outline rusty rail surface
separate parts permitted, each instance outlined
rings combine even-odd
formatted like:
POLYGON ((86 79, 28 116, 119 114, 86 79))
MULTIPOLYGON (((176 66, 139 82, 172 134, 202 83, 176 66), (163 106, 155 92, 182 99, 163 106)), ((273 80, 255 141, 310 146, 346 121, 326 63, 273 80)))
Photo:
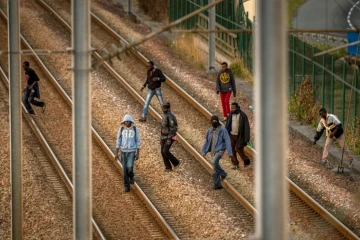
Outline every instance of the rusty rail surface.
MULTIPOLYGON (((73 195, 74 190, 73 185, 70 179, 53 151, 37 125, 33 119, 27 112, 23 104, 22 103, 23 116, 27 121, 41 145, 43 149, 46 153, 50 160, 66 187, 71 196, 73 195)), ((106 239, 101 231, 93 217, 92 219, 92 223, 93 231, 99 240, 100 239, 104 240, 106 239)), ((3 81, 9 91, 9 81, 6 75, 1 67, 0 68, 0 77, 3 81)))
MULTIPOLYGON (((133 185, 135 191, 137 195, 144 203, 150 212, 157 221, 165 233, 172 239, 179 239, 175 232, 169 225, 140 187, 139 187, 136 182, 133 185)), ((60 85, 53 76, 39 57, 34 50, 21 34, 21 41, 32 53, 34 57, 44 72, 55 88, 69 106, 71 109, 73 104, 71 99, 60 85)), ((115 159, 115 155, 103 140, 97 132, 93 127, 91 127, 92 135, 102 149, 109 158, 115 165, 118 170, 122 175, 122 166, 120 162, 113 160, 115 159)), ((7 18, 4 12, 0 9, 0 14, 3 19, 7 22, 7 18)))

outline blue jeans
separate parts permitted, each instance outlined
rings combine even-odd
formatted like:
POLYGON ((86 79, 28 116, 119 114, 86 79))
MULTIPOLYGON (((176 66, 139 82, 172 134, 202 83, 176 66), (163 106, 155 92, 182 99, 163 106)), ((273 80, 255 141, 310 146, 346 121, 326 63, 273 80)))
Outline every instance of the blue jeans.
POLYGON ((164 103, 163 97, 162 94, 161 88, 157 88, 153 90, 149 89, 148 90, 146 95, 145 104, 143 109, 143 113, 142 117, 145 118, 146 118, 148 111, 148 110, 151 100, 155 94, 158 99, 161 105, 164 103))
POLYGON ((130 179, 132 179, 134 177, 133 168, 135 157, 135 151, 131 152, 121 152, 121 161, 123 169, 124 183, 125 189, 130 189, 130 179))
POLYGON ((224 151, 220 151, 216 153, 215 154, 212 158, 212 162, 213 170, 214 170, 213 174, 212 174, 215 187, 217 187, 221 186, 221 181, 220 177, 226 178, 227 174, 221 167, 219 162, 224 153, 224 151))

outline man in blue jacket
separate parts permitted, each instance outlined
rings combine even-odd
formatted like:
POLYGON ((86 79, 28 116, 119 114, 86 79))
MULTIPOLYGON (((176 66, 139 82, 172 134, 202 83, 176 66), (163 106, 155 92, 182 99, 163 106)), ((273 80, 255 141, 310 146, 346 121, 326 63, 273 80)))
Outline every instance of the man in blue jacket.
POLYGON ((133 171, 134 161, 139 158, 140 144, 140 134, 138 128, 135 127, 133 118, 130 115, 126 114, 123 119, 121 123, 122 125, 119 130, 117 136, 116 145, 115 160, 119 160, 119 156, 121 157, 121 161, 123 169, 124 183, 125 188, 124 192, 130 192, 130 184, 134 184, 134 175, 133 171))
POLYGON ((202 155, 205 156, 210 151, 212 155, 212 163, 214 172, 212 173, 214 184, 214 190, 222 189, 221 181, 226 178, 227 174, 221 167, 219 162, 226 149, 230 157, 233 155, 231 145, 230 137, 227 131, 224 127, 220 125, 218 116, 211 116, 211 122, 212 126, 207 130, 206 137, 204 144, 202 148, 202 155))

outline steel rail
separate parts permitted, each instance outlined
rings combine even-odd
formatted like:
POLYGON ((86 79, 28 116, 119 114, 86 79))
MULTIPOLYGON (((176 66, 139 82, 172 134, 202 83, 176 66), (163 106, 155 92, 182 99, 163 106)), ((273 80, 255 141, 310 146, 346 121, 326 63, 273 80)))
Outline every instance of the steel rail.
MULTIPOLYGON (((336 229, 349 239, 359 239, 355 234, 313 199, 288 178, 286 178, 291 190, 309 206, 313 209, 336 229)), ((170 78, 164 74, 167 79, 166 83, 178 93, 187 101, 207 118, 210 119, 212 115, 210 111, 209 111, 198 102, 170 78)), ((257 211, 231 184, 224 180, 224 185, 229 192, 230 192, 254 217, 257 211)), ((208 171, 212 171, 212 167, 180 134, 179 141, 197 160, 199 160, 208 171)), ((112 29, 98 17, 95 14, 91 13, 92 19, 106 30, 110 34, 119 41, 123 41, 127 44, 129 44, 125 39, 112 29)), ((120 80, 123 85, 130 91, 132 87, 119 75, 112 69, 110 65, 106 63, 105 68, 115 77, 120 80)), ((147 64, 149 60, 142 54, 132 47, 131 51, 143 64, 147 64)), ((250 154, 254 158, 257 153, 253 148, 246 147, 246 152, 250 154)), ((159 114, 150 106, 150 112, 157 120, 161 119, 159 114)), ((144 101, 140 95, 135 91, 131 93, 144 105, 144 101)), ((100 54, 95 53, 100 57, 100 54)))
MULTIPOLYGON (((345 236, 351 239, 359 239, 354 233, 338 220, 329 212, 320 205, 288 178, 286 178, 292 191, 315 211, 345 236)), ((210 120, 212 114, 170 78, 164 74, 167 79, 166 83, 189 102, 194 107, 210 120)), ((224 180, 223 185, 230 193, 237 200, 254 216, 256 215, 257 211, 231 184, 224 180)), ((178 133, 179 141, 210 173, 212 170, 212 165, 204 158, 178 133)), ((142 104, 144 104, 144 100, 117 72, 107 63, 103 66, 142 104)), ((91 13, 92 19, 106 30, 110 34, 118 40, 126 43, 124 44, 129 44, 128 42, 99 18, 95 14, 91 13)), ((130 48, 131 52, 144 64, 147 64, 149 60, 134 48, 130 48)), ((156 119, 160 121, 161 117, 150 105, 149 110, 150 114, 156 119)), ((258 153, 252 148, 246 147, 245 151, 253 157, 258 153)), ((46 5, 49 11, 58 16, 49 6, 41 0, 36 0, 46 5)), ((57 18, 69 29, 71 29, 65 21, 60 17, 57 18)), ((95 52, 94 54, 96 58, 101 58, 100 54, 95 52)))
MULTIPOLYGON (((46 153, 66 187, 71 196, 73 195, 74 190, 73 185, 70 179, 53 151, 48 143, 46 139, 33 119, 27 112, 23 104, 22 103, 23 116, 27 121, 33 132, 42 146, 43 149, 46 153)), ((99 239, 105 240, 106 239, 101 231, 94 218, 91 219, 92 223, 93 231, 98 238, 99 239)), ((0 77, 3 81, 8 90, 9 90, 9 81, 5 73, 1 67, 0 68, 0 77)))
MULTIPOLYGON (((137 195, 145 204, 148 209, 157 221, 161 227, 168 236, 173 239, 180 239, 171 227, 146 195, 136 182, 133 185, 135 191, 137 195)), ((69 106, 71 109, 73 104, 71 99, 64 90, 42 61, 39 57, 34 51, 33 49, 23 36, 21 34, 21 40, 24 45, 33 53, 34 57, 50 81, 58 92, 69 106)), ((115 159, 115 155, 103 140, 94 128, 95 127, 91 127, 92 135, 97 142, 109 158, 114 163, 118 170, 122 173, 122 166, 120 162, 113 160, 115 159)), ((1 17, 5 20, 7 20, 5 13, 0 9, 1 17)))
MULTIPOLYGON (((192 145, 188 143, 182 135, 178 133, 178 140, 191 155, 196 159, 204 166, 207 171, 211 173, 213 169, 211 165, 192 145)), ((224 180, 223 183, 224 186, 233 197, 253 216, 255 216, 257 211, 231 184, 224 180)), ((135 98, 143 105, 145 104, 145 100, 137 93, 135 89, 130 86, 106 61, 103 66, 106 70, 126 88, 132 95, 135 98)), ((187 96, 191 105, 191 102, 197 103, 198 109, 202 109, 201 113, 209 115, 209 119, 211 117, 211 113, 209 112, 201 105, 174 82, 170 80, 174 84, 170 87, 177 88, 181 96, 187 96)), ((155 109, 149 106, 149 111, 152 116, 159 121, 161 121, 161 116, 157 113, 155 109)), ((46 4, 46 9, 52 13, 53 15, 61 18, 53 9, 41 0, 36 0, 45 6, 46 4)), ((71 32, 71 28, 62 18, 59 22, 63 25, 71 32)), ((148 61, 143 55, 139 53, 134 49, 131 49, 142 56, 142 62, 147 63, 148 61)), ((97 59, 101 58, 100 54, 94 51, 93 54, 97 59)), ((107 28, 110 30, 112 28, 107 28)), ((125 40, 121 38, 121 40, 125 40)))

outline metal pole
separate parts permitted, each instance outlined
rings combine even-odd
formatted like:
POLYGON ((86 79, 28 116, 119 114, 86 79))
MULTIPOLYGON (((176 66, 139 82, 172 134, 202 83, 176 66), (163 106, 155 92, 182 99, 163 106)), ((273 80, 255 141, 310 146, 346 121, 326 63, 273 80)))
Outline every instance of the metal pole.
POLYGON ((256 128, 256 134, 257 146, 259 153, 255 161, 256 165, 256 203, 259 214, 256 221, 256 239, 267 240, 265 239, 277 240, 288 239, 288 231, 287 227, 288 203, 287 197, 288 187, 286 183, 286 157, 288 141, 287 100, 287 78, 288 74, 287 49, 288 47, 286 29, 286 0, 257 0, 257 21, 255 41, 255 70, 256 128), (269 122, 274 124, 269 125, 269 122))
POLYGON ((132 9, 132 0, 128 0, 128 11, 126 15, 127 16, 133 16, 132 9))
POLYGON ((73 111, 73 165, 74 197, 74 239, 92 239, 92 226, 91 222, 92 214, 92 192, 91 169, 91 143, 91 88, 90 69, 91 65, 90 18, 90 0, 72 0, 72 23, 73 27, 72 38, 72 44, 74 52, 73 63, 74 70, 73 77, 73 98, 74 102, 73 111))
MULTIPOLYGON (((215 43, 215 33, 209 33, 209 59, 208 71, 209 73, 213 73, 216 72, 215 67, 215 52, 216 48, 215 43)), ((215 30, 216 16, 216 7, 214 6, 209 9, 209 23, 208 27, 211 32, 211 30, 213 31, 215 30)), ((214 0, 209 0, 209 4, 212 4, 216 1, 214 0)))
POLYGON ((23 208, 22 185, 22 135, 21 88, 21 74, 20 76, 21 68, 21 58, 20 53, 21 49, 20 40, 20 23, 19 0, 8 0, 8 13, 9 19, 8 32, 9 36, 8 40, 9 52, 9 61, 10 95, 10 130, 11 134, 10 139, 11 150, 10 155, 11 163, 11 188, 12 210, 12 239, 23 239, 23 208))

